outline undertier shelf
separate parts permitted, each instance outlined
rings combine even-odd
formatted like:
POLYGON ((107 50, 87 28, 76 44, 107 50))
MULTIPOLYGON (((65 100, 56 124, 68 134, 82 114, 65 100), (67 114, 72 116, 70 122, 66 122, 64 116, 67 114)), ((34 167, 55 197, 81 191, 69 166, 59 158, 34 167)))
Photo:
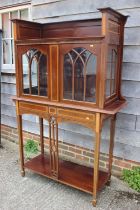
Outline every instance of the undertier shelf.
MULTIPOLYGON (((75 163, 59 159, 59 175, 57 181, 64 184, 74 187, 74 188, 79 189, 85 192, 91 193, 92 195, 93 189, 93 171, 94 169, 92 168, 80 165, 79 165, 75 163)), ((34 172, 39 174, 50 178, 56 180, 54 177, 52 177, 50 169, 50 163, 49 156, 39 155, 29 161, 25 163, 25 168, 26 168, 33 171, 34 172)), ((99 177, 98 190, 99 190, 107 183, 108 179, 108 174, 107 172, 99 171, 99 177)))

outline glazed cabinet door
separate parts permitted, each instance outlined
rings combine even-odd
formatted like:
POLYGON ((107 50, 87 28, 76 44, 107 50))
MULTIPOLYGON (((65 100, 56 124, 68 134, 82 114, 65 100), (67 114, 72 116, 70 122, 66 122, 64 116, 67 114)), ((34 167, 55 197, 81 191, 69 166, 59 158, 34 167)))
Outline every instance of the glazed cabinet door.
POLYGON ((20 46, 17 46, 18 50, 18 66, 16 74, 17 76, 17 87, 19 90, 19 96, 46 99, 44 100, 49 99, 49 53, 48 46, 46 45, 40 46, 42 45, 24 45, 20 46))
POLYGON ((118 99, 118 97, 119 97, 117 93, 119 89, 118 83, 120 71, 119 73, 119 58, 118 60, 119 47, 116 45, 109 45, 108 48, 108 52, 106 73, 106 82, 105 91, 106 99, 105 104, 109 104, 118 99))
POLYGON ((99 98, 98 100, 99 85, 98 81, 100 80, 99 76, 100 60, 100 46, 97 44, 92 43, 94 44, 65 44, 61 46, 60 47, 60 58, 61 80, 61 89, 60 98, 62 102, 75 104, 94 106, 98 106, 98 104, 99 98))

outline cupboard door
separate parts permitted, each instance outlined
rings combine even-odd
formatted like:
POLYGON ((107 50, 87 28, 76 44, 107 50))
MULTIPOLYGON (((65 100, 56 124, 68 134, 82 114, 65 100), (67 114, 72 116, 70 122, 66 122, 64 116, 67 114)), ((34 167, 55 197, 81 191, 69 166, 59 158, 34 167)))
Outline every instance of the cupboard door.
POLYGON ((49 94, 49 77, 48 60, 48 47, 47 45, 43 46, 35 45, 30 45, 26 46, 19 46, 19 54, 20 52, 19 58, 20 56, 19 63, 19 68, 20 72, 18 72, 20 75, 20 83, 21 95, 23 95, 27 97, 30 96, 37 97, 41 97, 48 98, 49 94))
POLYGON ((98 45, 91 44, 66 44, 60 47, 61 62, 60 66, 61 70, 61 75, 62 75, 61 79, 62 83, 61 92, 61 100, 66 102, 70 101, 74 103, 84 102, 88 103, 97 104, 98 100, 97 98, 98 92, 98 83, 97 83, 99 75, 98 73, 99 65, 99 49, 98 45))
POLYGON ((115 46, 111 45, 113 46, 109 46, 108 51, 107 69, 106 80, 106 97, 109 97, 113 95, 114 94, 116 94, 116 83, 117 67, 118 57, 117 46, 113 45, 115 46))
POLYGON ((117 89, 119 89, 117 82, 119 74, 118 63, 119 65, 118 61, 119 63, 118 56, 118 46, 114 45, 109 45, 108 50, 107 66, 106 73, 106 83, 105 90, 106 100, 106 104, 110 102, 111 101, 116 100, 118 98, 117 93, 117 89))

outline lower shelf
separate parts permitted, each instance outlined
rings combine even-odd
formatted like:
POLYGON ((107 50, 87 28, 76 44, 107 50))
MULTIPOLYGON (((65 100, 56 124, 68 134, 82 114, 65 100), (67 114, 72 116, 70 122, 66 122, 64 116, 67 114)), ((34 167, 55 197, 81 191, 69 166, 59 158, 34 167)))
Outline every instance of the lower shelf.
MULTIPOLYGON (((67 161, 63 160, 59 160, 59 176, 57 181, 81 190, 92 194, 93 190, 93 185, 94 187, 93 180, 93 168, 91 168, 67 161)), ((47 156, 40 155, 36 157, 25 163, 25 168, 27 168, 33 171, 34 172, 50 178, 56 180, 51 175, 49 157, 47 156)), ((105 185, 108 180, 108 173, 101 171, 99 171, 99 177, 98 190, 99 190, 105 185)))

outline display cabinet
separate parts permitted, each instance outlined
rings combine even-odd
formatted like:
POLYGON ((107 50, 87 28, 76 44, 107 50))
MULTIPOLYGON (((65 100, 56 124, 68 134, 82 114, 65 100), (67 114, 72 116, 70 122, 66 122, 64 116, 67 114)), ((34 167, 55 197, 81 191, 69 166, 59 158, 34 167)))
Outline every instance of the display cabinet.
POLYGON ((60 182, 84 191, 93 194, 93 205, 96 206, 97 193, 104 185, 110 181, 113 151, 116 114, 127 103, 121 94, 121 71, 123 52, 123 47, 124 27, 127 17, 110 8, 99 9, 102 14, 102 19, 95 19, 43 24, 15 19, 13 20, 14 30, 15 51, 16 73, 16 83, 17 95, 14 99, 16 103, 20 153, 21 173, 24 177, 26 168, 60 182), (88 167, 60 159, 58 145, 58 125, 62 122, 68 122, 80 124, 91 129, 95 134, 93 151, 94 163, 93 167, 88 167), (40 134, 41 154, 27 162, 24 161, 22 129, 22 114, 33 114, 39 116, 40 130, 40 134), (100 150, 101 132, 103 124, 109 117, 111 121, 110 132, 110 138, 108 171, 103 171, 99 170, 99 160, 100 150), (45 156, 44 151, 43 119, 49 120, 49 142, 50 154, 45 156))

